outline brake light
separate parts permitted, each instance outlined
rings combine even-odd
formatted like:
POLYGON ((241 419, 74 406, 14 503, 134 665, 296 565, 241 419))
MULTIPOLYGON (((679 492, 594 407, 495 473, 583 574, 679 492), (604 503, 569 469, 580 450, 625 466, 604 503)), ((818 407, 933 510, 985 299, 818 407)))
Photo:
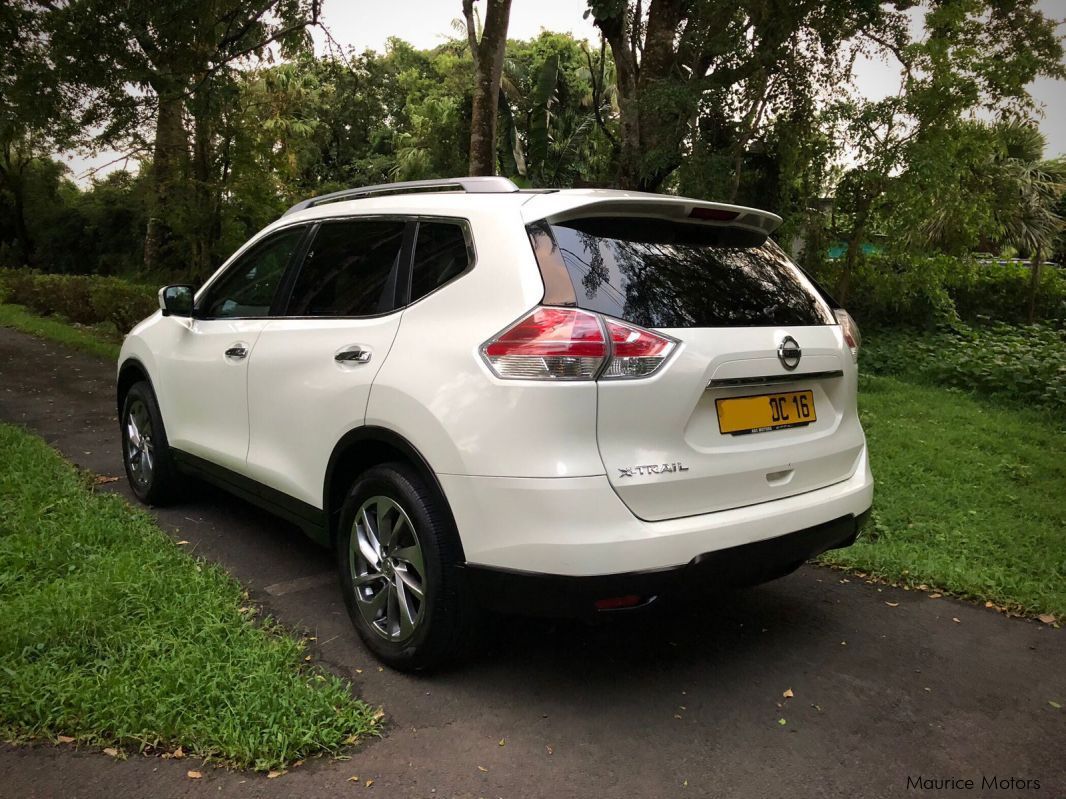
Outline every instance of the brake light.
POLYGON ((851 352, 853 358, 857 363, 859 350, 861 345, 861 337, 859 329, 855 321, 846 310, 839 308, 833 311, 839 325, 841 326, 844 339, 851 352))
POLYGON ((606 339, 598 315, 572 308, 539 307, 493 339, 482 346, 482 354, 494 372, 501 378, 564 380, 594 379, 606 360, 608 349, 606 339))
POLYGON ((667 359, 675 344, 673 340, 648 330, 612 319, 607 319, 606 323, 612 346, 612 353, 609 365, 601 377, 608 378, 638 378, 650 375, 667 359))
POLYGON ((551 380, 631 379, 649 376, 669 357, 676 344, 674 340, 640 327, 576 308, 540 306, 482 345, 480 352, 491 369, 500 378, 551 380))

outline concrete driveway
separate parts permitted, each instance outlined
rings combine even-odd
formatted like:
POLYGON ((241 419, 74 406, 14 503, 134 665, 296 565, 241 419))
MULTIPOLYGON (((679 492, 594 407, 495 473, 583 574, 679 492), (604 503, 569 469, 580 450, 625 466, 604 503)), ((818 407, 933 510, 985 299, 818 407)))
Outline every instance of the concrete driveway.
MULTIPOLYGON (((1049 699, 1066 705, 1066 635, 1038 623, 1008 619, 978 606, 877 586, 821 568, 805 567, 792 576, 677 616, 628 620, 598 628, 515 619, 494 626, 477 658, 460 670, 430 677, 412 677, 380 669, 353 633, 333 578, 330 557, 291 526, 207 487, 196 501, 154 512, 161 526, 195 554, 223 564, 285 625, 314 631, 322 664, 350 680, 361 697, 385 708, 388 722, 383 739, 366 742, 345 762, 314 760, 274 781, 257 774, 208 769, 200 782, 184 778, 190 763, 134 756, 126 762, 52 747, 0 748, 0 796, 39 797, 153 796, 684 797, 860 797, 943 796, 955 792, 908 788, 908 779, 974 779, 974 787, 958 796, 1066 796, 1066 712, 1049 706, 1049 699), (1039 790, 982 789, 982 778, 1039 780, 1039 790)), ((5 329, 0 329, 0 418, 36 431, 74 463, 102 475, 122 475, 113 397, 113 364, 5 329)), ((128 496, 124 478, 112 487, 128 496)))

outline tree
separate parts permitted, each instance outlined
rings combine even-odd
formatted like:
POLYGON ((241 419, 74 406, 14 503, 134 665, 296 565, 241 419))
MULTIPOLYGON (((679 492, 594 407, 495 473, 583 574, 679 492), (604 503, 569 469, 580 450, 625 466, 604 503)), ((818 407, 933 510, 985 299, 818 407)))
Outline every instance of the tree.
POLYGON ((1050 161, 1040 161, 1047 141, 1033 124, 1015 123, 1005 127, 1006 157, 998 164, 1001 201, 995 213, 996 226, 1003 241, 1029 255, 1031 272, 1027 304, 1027 322, 1034 322, 1044 259, 1051 253, 1057 237, 1063 229, 1063 219, 1058 209, 1066 191, 1066 159, 1061 157, 1050 161))
POLYGON ((472 106, 469 163, 469 175, 495 175, 497 117, 499 96, 511 0, 485 0, 487 5, 484 28, 479 41, 475 22, 473 4, 475 0, 463 0, 462 6, 468 40, 474 64, 475 82, 472 106))
POLYGON ((800 90, 805 93, 829 82, 828 76, 847 72, 851 61, 837 58, 841 45, 862 31, 880 39, 905 26, 901 14, 884 10, 880 3, 857 0, 826 3, 810 0, 648 0, 646 11, 643 0, 588 0, 589 11, 611 50, 614 59, 619 110, 619 183, 624 187, 656 192, 683 161, 685 142, 693 137, 693 121, 699 123, 704 101, 710 99, 711 112, 725 104, 737 104, 746 123, 732 148, 734 163, 759 120, 765 115, 766 98, 774 91, 800 90), (787 64, 806 64, 803 81, 777 81, 787 64), (737 94, 746 95, 738 104, 737 94))
POLYGON ((73 112, 71 96, 57 80, 50 68, 47 40, 42 29, 43 16, 40 10, 26 4, 0 4, 0 192, 10 209, 11 225, 10 239, 14 244, 17 262, 36 263, 36 248, 26 213, 26 196, 34 162, 70 143, 79 126, 73 112))
MULTIPOLYGON (((46 11, 43 21, 60 81, 83 90, 87 117, 104 125, 100 140, 142 150, 141 129, 146 123, 155 125, 151 139, 153 200, 145 241, 145 268, 150 271, 176 263, 173 223, 175 193, 183 186, 190 169, 190 145, 184 117, 194 103, 201 123, 210 101, 204 96, 219 84, 215 78, 243 59, 265 56, 275 42, 285 54, 306 45, 306 27, 317 23, 321 0, 157 0, 153 2, 118 4, 103 0, 29 0, 46 11)), ((203 165, 212 132, 210 127, 199 127, 191 163, 203 165)))
MULTIPOLYGON (((846 99, 834 104, 833 110, 852 160, 837 189, 837 211, 850 221, 845 258, 836 289, 837 300, 846 302, 850 279, 870 226, 905 209, 922 208, 913 198, 942 196, 945 189, 954 191, 953 199, 964 197, 957 191, 989 145, 980 143, 979 128, 971 124, 979 113, 1005 119, 1031 110, 1033 104, 1026 88, 1038 75, 1063 77, 1062 46, 1055 32, 1055 24, 1035 8, 1035 0, 941 0, 925 14, 926 37, 915 42, 903 35, 886 44, 902 65, 900 92, 878 100, 846 99)), ((925 221, 904 215, 910 229, 926 228, 925 221)), ((956 209, 967 203, 955 202, 956 209)))

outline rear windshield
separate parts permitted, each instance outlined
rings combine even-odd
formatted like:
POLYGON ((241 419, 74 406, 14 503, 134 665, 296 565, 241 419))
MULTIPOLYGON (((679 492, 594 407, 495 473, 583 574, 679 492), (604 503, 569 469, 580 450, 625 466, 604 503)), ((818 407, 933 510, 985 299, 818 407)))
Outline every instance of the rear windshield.
POLYGON ((815 288, 777 245, 763 236, 738 229, 637 218, 591 218, 550 225, 542 222, 528 226, 529 234, 545 280, 547 304, 572 304, 650 328, 710 327, 794 326, 834 324, 834 316, 815 288))

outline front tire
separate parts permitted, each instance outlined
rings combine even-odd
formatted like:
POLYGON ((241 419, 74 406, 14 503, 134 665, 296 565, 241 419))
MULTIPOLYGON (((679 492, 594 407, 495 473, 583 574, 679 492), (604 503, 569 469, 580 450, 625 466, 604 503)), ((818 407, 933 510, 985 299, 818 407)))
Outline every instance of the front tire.
POLYGON ((472 627, 472 608, 460 570, 462 559, 457 533, 441 498, 415 471, 402 463, 374 466, 356 479, 343 504, 335 550, 340 583, 350 617, 363 642, 381 661, 397 669, 407 671, 433 668, 455 661, 466 652, 472 627))
POLYGON ((176 467, 168 442, 160 411, 152 387, 145 381, 140 381, 131 386, 124 400, 121 421, 122 447, 125 470, 132 491, 141 502, 150 505, 161 506, 169 504, 179 498, 182 488, 182 479, 176 467))

